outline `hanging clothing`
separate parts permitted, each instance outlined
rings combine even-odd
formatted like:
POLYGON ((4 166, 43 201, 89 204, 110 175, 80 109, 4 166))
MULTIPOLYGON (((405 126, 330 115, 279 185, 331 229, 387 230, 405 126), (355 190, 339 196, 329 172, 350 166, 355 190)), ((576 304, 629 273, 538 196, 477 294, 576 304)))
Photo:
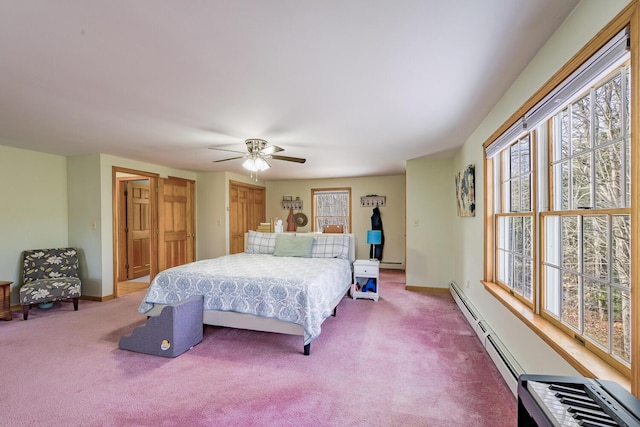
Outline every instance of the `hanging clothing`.
POLYGON ((371 230, 381 230, 381 243, 377 245, 370 245, 370 259, 376 259, 380 261, 382 258, 384 242, 385 240, 381 215, 380 211, 378 207, 373 209, 373 213, 371 217, 371 230))

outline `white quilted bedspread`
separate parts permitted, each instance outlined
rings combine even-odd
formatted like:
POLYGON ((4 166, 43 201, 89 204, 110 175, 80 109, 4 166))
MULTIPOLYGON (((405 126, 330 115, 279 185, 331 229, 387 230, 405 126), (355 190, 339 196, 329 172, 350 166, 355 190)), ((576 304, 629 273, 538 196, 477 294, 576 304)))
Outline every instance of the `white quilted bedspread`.
POLYGON ((345 295, 351 283, 351 268, 349 260, 335 258, 315 258, 281 257, 270 255, 241 253, 196 262, 168 269, 159 273, 154 279, 137 311, 143 314, 150 310, 154 304, 171 304, 195 295, 204 295, 204 310, 231 311, 278 319, 301 325, 305 330, 304 343, 308 344, 320 335, 323 320, 332 314, 332 303, 341 295, 345 295))

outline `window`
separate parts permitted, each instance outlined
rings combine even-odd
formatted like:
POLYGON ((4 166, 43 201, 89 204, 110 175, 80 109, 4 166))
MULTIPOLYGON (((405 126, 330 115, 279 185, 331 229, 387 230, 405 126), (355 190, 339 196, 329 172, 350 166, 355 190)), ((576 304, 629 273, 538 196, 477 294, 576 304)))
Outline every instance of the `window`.
POLYGON ((630 336, 631 324, 630 297, 630 245, 630 185, 629 64, 624 64, 553 116, 550 122, 552 129, 550 166, 551 186, 551 209, 542 214, 544 256, 542 260, 542 280, 545 305, 542 312, 565 327, 583 337, 597 348, 628 366, 630 362, 630 336))
POLYGON ((578 341, 616 369, 630 377, 632 328, 631 321, 631 160, 630 90, 631 72, 626 31, 622 31, 608 42, 565 80, 524 113, 521 118, 485 147, 487 175, 487 249, 491 254, 485 264, 485 278, 509 292, 530 310, 578 341))
POLYGON ((345 233, 349 233, 351 221, 351 188, 336 188, 334 189, 312 189, 313 215, 313 231, 322 231, 325 225, 343 225, 345 233))
POLYGON ((519 297, 526 301, 530 306, 533 302, 533 214, 531 209, 532 203, 532 163, 530 135, 527 134, 501 152, 499 163, 500 179, 499 199, 500 203, 496 216, 498 233, 497 246, 497 260, 498 282, 509 288, 519 297))

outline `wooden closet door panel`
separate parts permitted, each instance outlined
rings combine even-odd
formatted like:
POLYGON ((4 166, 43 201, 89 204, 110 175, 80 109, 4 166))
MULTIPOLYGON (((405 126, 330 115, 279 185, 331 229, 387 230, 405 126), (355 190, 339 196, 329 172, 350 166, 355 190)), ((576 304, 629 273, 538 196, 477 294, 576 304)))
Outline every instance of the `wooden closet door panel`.
POLYGON ((158 192, 158 201, 159 207, 158 211, 159 223, 159 269, 162 270, 194 261, 195 255, 195 243, 193 197, 193 183, 189 181, 175 178, 159 179, 158 192))
POLYGON ((265 199, 265 188, 230 182, 229 190, 229 227, 230 254, 244 252, 244 234, 250 230, 256 230, 260 223, 265 221, 266 204, 265 199))
POLYGON ((129 183, 127 193, 128 201, 127 205, 128 213, 128 240, 129 250, 128 252, 129 278, 138 278, 149 274, 150 270, 150 205, 149 201, 150 193, 148 184, 141 184, 129 183))

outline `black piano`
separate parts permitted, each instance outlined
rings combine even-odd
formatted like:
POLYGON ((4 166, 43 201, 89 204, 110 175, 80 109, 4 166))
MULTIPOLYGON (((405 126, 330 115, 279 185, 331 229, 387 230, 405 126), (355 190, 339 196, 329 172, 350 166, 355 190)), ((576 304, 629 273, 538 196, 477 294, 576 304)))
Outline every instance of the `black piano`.
POLYGON ((568 426, 607 427, 616 426, 640 426, 640 401, 628 391, 615 382, 578 377, 539 375, 520 375, 518 382, 518 405, 517 414, 519 427, 568 426))

